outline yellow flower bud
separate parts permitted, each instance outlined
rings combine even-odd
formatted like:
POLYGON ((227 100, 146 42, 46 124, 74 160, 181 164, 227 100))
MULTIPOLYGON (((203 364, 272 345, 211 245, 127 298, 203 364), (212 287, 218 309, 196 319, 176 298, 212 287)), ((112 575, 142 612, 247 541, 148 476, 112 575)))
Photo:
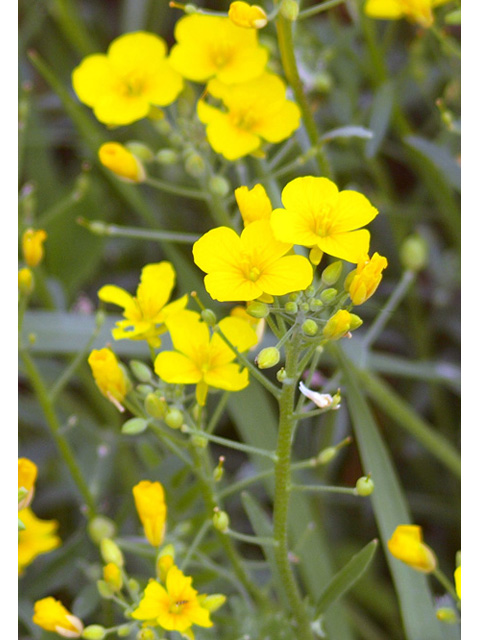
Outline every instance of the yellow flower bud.
POLYGON ((169 544, 164 547, 159 553, 157 557, 156 566, 156 571, 158 579, 162 582, 165 582, 168 571, 173 566, 175 557, 175 550, 173 545, 169 544))
POLYGON ((112 539, 108 538, 103 538, 100 542, 100 551, 103 559, 107 564, 112 563, 119 567, 123 567, 124 563, 124 559, 122 551, 119 547, 112 539))
POLYGON ((122 573, 119 567, 113 562, 109 562, 103 569, 103 576, 105 581, 110 587, 114 591, 120 591, 123 585, 122 573))
POLYGON ((33 622, 45 630, 55 632, 63 637, 72 638, 77 638, 81 636, 83 629, 83 624, 77 617, 72 615, 62 604, 60 601, 56 600, 52 597, 48 597, 36 602, 34 606, 34 611, 33 622))
POLYGON ((100 350, 93 350, 88 358, 88 362, 91 368, 93 376, 98 387, 102 394, 106 397, 120 410, 124 410, 121 404, 127 393, 128 381, 125 372, 120 366, 114 353, 108 348, 104 348, 100 350))
POLYGON ((266 12, 258 5, 249 5, 248 3, 241 1, 236 1, 231 3, 228 13, 229 19, 237 26, 247 28, 262 29, 267 23, 268 21, 266 12))
POLYGON ((133 487, 133 492, 136 509, 143 526, 146 537, 152 546, 158 547, 163 541, 165 533, 167 508, 165 501, 164 490, 160 482, 151 482, 145 479, 133 487))
POLYGON ((19 502, 18 507, 19 510, 26 508, 31 502, 33 498, 37 473, 37 467, 33 462, 26 458, 18 458, 18 487, 19 489, 23 487, 27 492, 24 498, 19 502))
POLYGON ((264 187, 260 184, 256 184, 251 190, 246 186, 242 186, 235 189, 235 197, 245 226, 257 220, 264 219, 270 219, 272 211, 272 205, 264 187))
POLYGON ((34 286, 34 277, 32 272, 30 268, 26 267, 19 270, 18 273, 18 287, 20 292, 24 295, 29 295, 32 293, 34 286))
POLYGON ((219 609, 226 601, 226 596, 222 594, 199 594, 197 597, 199 602, 202 607, 212 613, 219 609))
POLYGON ((386 258, 375 253, 370 260, 367 255, 365 260, 359 263, 349 285, 349 295, 354 305, 361 305, 374 294, 382 279, 382 271, 387 267, 388 263, 386 258))
POLYGON ((24 259, 28 267, 36 267, 42 261, 44 254, 43 244, 47 238, 47 234, 43 229, 35 230, 30 228, 25 231, 22 236, 22 251, 24 259))
POLYGON ((388 543, 388 548, 394 557, 400 560, 415 569, 421 572, 428 573, 432 572, 436 567, 437 562, 435 554, 427 545, 423 543, 423 536, 421 527, 417 525, 398 525, 388 543))
POLYGON ((455 571, 454 574, 455 587, 457 595, 461 600, 461 566, 458 566, 455 571))
POLYGON ((122 144, 115 142, 109 142, 102 145, 98 152, 99 159, 103 166, 104 166, 114 173, 120 178, 129 182, 139 183, 145 180, 145 171, 142 164, 137 157, 122 144))
POLYGON ((345 310, 339 310, 328 320, 323 330, 323 336, 328 339, 335 340, 342 338, 349 332, 352 327, 352 314, 345 310))

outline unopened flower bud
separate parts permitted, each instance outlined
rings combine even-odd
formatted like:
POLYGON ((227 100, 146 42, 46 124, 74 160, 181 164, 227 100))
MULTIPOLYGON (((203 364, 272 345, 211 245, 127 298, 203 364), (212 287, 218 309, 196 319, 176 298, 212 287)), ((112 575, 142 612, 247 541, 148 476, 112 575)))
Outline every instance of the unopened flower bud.
POLYGON ((227 179, 222 176, 218 175, 214 175, 209 179, 208 186, 210 192, 221 197, 225 196, 229 193, 230 189, 230 184, 227 179))
POLYGON ((307 298, 311 298, 315 295, 316 291, 316 287, 313 285, 311 285, 307 287, 304 292, 307 297, 307 298))
POLYGON ((318 332, 319 328, 317 323, 312 319, 307 319, 302 325, 302 330, 304 334, 311 337, 315 336, 318 332))
POLYGON ((130 368, 133 374, 140 382, 147 383, 151 381, 153 376, 151 369, 147 365, 140 361, 136 360, 132 360, 129 364, 130 364, 130 368))
POLYGON ((285 18, 290 21, 296 21, 299 13, 299 6, 297 0, 282 0, 282 3, 280 7, 280 14, 285 18))
POLYGON ((224 460, 225 460, 224 456, 220 456, 218 464, 215 468, 213 472, 213 478, 215 482, 219 482, 222 478, 224 474, 224 460))
POLYGON ((29 295, 33 292, 34 288, 34 277, 33 273, 30 268, 26 267, 18 270, 18 287, 21 294, 25 295, 29 295))
POLYGON ((263 28, 268 23, 267 15, 263 9, 257 5, 249 5, 248 3, 241 1, 236 1, 231 3, 228 13, 229 19, 236 25, 240 27, 259 29, 263 28))
POLYGON ((174 149, 165 148, 158 151, 155 156, 157 162, 162 165, 173 165, 179 161, 179 155, 174 149))
POLYGON ((262 349, 255 359, 255 363, 259 369, 265 369, 270 368, 274 366, 279 363, 280 357, 280 351, 275 347, 269 347, 262 349))
POLYGON ((197 447, 201 449, 205 449, 208 445, 208 440, 202 435, 193 435, 191 439, 192 442, 195 447, 197 447))
POLYGON ((205 173, 206 169, 206 165, 204 160, 202 156, 195 152, 190 152, 185 160, 185 171, 191 176, 197 178, 202 177, 205 173))
POLYGON ((140 384, 136 386, 136 390, 138 394, 142 399, 146 397, 146 396, 154 391, 154 389, 151 385, 145 384, 140 384))
POLYGON ((366 497, 372 494, 374 490, 374 483, 370 476, 363 476, 358 479, 356 483, 356 490, 357 494, 363 497, 366 497))
POLYGON ((152 417, 158 419, 163 419, 167 412, 168 406, 164 398, 159 397, 156 393, 149 393, 144 400, 144 406, 147 413, 152 417))
POLYGON ((298 306, 296 302, 291 301, 286 303, 285 304, 284 308, 287 313, 291 313, 293 314, 297 313, 298 309, 298 306))
POLYGON ((309 259, 311 263, 315 266, 319 264, 323 256, 323 251, 316 246, 310 250, 309 255, 309 259))
POLYGON ((197 6, 191 3, 184 5, 184 10, 185 14, 192 14, 197 12, 198 10, 197 6))
POLYGON ((350 330, 353 331, 360 327, 363 323, 363 321, 358 315, 354 314, 350 314, 350 330))
POLYGON ((87 529, 91 539, 95 544, 99 544, 105 538, 112 538, 116 532, 116 525, 112 520, 104 516, 95 516, 89 523, 87 529))
POLYGON ((136 435, 142 433, 147 429, 148 425, 148 421, 142 418, 132 418, 125 422, 121 428, 121 432, 127 435, 136 435))
POLYGON ((337 289, 333 288, 328 288, 323 291, 320 295, 320 299, 324 304, 328 304, 334 301, 338 294, 338 293, 337 289))
POLYGON ((328 339, 335 340, 342 338, 350 331, 352 314, 345 310, 339 310, 329 319, 323 329, 323 336, 328 339))
POLYGON ((44 250, 43 245, 47 237, 47 233, 42 229, 36 230, 29 228, 22 234, 22 251, 24 259, 28 267, 35 267, 42 262, 44 255, 44 250))
POLYGON ((325 465, 332 461, 336 456, 338 451, 336 447, 327 447, 321 451, 318 455, 317 459, 319 464, 325 465))
POLYGON ((145 171, 142 164, 138 158, 122 144, 115 142, 109 142, 102 145, 98 152, 99 159, 102 165, 106 167, 122 180, 129 182, 138 183, 144 181, 146 176, 145 171))
POLYGON ((314 298, 309 301, 309 307, 311 311, 319 311, 317 310, 324 306, 324 304, 321 300, 317 298, 314 298))
POLYGON ((97 584, 97 589, 100 596, 105 599, 110 599, 113 597, 114 593, 113 589, 103 580, 98 580, 96 584, 97 584))
POLYGON ((135 579, 133 578, 129 578, 127 582, 128 588, 128 590, 132 593, 138 593, 140 590, 140 586, 139 582, 135 579))
POLYGON ((201 313, 201 316, 204 322, 208 325, 213 327, 216 323, 217 321, 216 314, 210 309, 203 309, 201 313))
POLYGON ((455 624, 459 621, 455 610, 449 607, 442 607, 436 610, 436 616, 438 620, 444 623, 449 624, 455 624))
POLYGON ((173 545, 169 544, 162 548, 157 557, 156 562, 156 570, 157 576, 161 582, 165 581, 169 569, 173 566, 175 558, 175 550, 173 545))
POLYGON ((310 306, 308 302, 301 302, 299 305, 300 310, 306 313, 308 313, 310 309, 310 306))
POLYGON ((121 590, 123 583, 122 573, 120 569, 117 565, 112 562, 110 562, 104 566, 103 571, 103 576, 104 580, 108 585, 114 592, 121 590))
POLYGON ((156 640, 157 637, 155 632, 152 629, 146 628, 139 630, 136 636, 136 640, 156 640))
POLYGON ((103 640, 106 636, 106 631, 104 627, 99 625, 90 625, 84 629, 81 637, 86 640, 103 640))
POLYGON ((228 514, 224 511, 217 509, 214 513, 212 520, 214 527, 218 530, 223 533, 227 531, 229 526, 230 520, 228 514))
POLYGON ((321 280, 325 285, 330 287, 334 285, 339 279, 342 273, 343 267, 343 262, 339 260, 332 263, 324 269, 321 275, 321 280))
POLYGON ((126 637, 130 635, 131 629, 131 625, 127 624, 125 624, 118 627, 117 628, 116 632, 118 637, 126 637))
POLYGON ((136 141, 129 141, 125 145, 128 150, 133 154, 141 161, 148 162, 154 160, 154 154, 150 148, 142 142, 136 141))
POLYGON ((100 542, 100 551, 103 559, 106 564, 111 562, 119 567, 123 567, 124 563, 124 559, 123 554, 119 547, 112 539, 108 538, 103 538, 100 542))
POLYGON ((169 409, 164 418, 165 423, 172 429, 179 429, 183 425, 184 421, 184 417, 182 411, 174 407, 169 409))
POLYGON ((428 246, 425 240, 420 235, 416 234, 409 237, 404 241, 400 248, 400 258, 404 268, 416 272, 422 270, 428 263, 428 246))
POLYGON ((203 594, 199 594, 198 599, 201 606, 207 610, 212 613, 216 611, 224 604, 226 600, 226 596, 222 594, 209 594, 211 595, 203 594))
POLYGON ((283 367, 279 369, 276 374, 276 377, 279 382, 283 382, 285 381, 287 377, 287 373, 284 367, 283 367))
POLYGON ((269 309, 268 305, 262 302, 254 301, 247 305, 246 310, 249 315, 256 318, 266 318, 269 314, 269 309))

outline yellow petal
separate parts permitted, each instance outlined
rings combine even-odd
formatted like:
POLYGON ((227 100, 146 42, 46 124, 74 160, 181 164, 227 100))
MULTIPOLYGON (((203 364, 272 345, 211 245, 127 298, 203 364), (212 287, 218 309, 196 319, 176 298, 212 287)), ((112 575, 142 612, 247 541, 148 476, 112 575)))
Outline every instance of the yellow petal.
POLYGON ((120 76, 127 77, 139 73, 143 76, 147 77, 149 73, 154 73, 158 70, 158 66, 165 57, 166 53, 166 45, 162 38, 152 33, 140 31, 125 34, 116 38, 110 45, 107 52, 107 56, 113 67, 120 76))
POLYGON ((133 297, 123 289, 114 285, 105 285, 99 290, 98 295, 99 299, 105 302, 117 305, 126 310, 131 308, 132 306, 135 307, 135 303, 133 297))
POLYGON ((260 137, 256 134, 234 125, 229 115, 217 110, 217 116, 212 118, 210 113, 210 120, 206 130, 208 140, 214 151, 222 155, 227 159, 233 161, 251 153, 260 147, 261 141, 260 137))
POLYGON ((327 205, 332 207, 336 205, 338 194, 338 189, 332 181, 326 178, 307 176, 297 178, 289 182, 282 191, 282 203, 287 211, 300 213, 314 221, 318 213, 319 207, 327 205))
POLYGON ((257 282, 263 290, 272 295, 282 295, 296 291, 304 290, 311 284, 313 277, 313 270, 311 264, 306 258, 301 256, 292 255, 290 256, 285 256, 266 268, 257 282))
POLYGON ((247 279, 241 271, 237 270, 236 272, 230 271, 216 272, 206 275, 204 281, 205 288, 212 298, 221 302, 228 301, 249 301, 257 299, 263 293, 258 283, 247 279))
POLYGON ((324 238, 318 238, 317 244, 322 251, 332 256, 354 263, 358 263, 364 255, 369 252, 370 236, 369 231, 362 229, 358 230, 334 235, 324 238))
POLYGON ((196 384, 202 379, 202 375, 195 363, 183 354, 171 351, 162 352, 156 357, 154 367, 155 371, 160 378, 166 382, 173 384, 196 384))
POLYGON ((244 368, 241 372, 238 364, 230 363, 208 371, 205 374, 204 378, 206 383, 210 386, 224 390, 237 391, 244 389, 248 384, 248 371, 244 368))
POLYGON ((244 222, 245 226, 256 220, 263 219, 269 219, 272 211, 272 205, 264 187, 260 184, 256 184, 251 190, 246 185, 235 189, 235 197, 244 222))
POLYGON ((168 300, 175 283, 175 272, 170 262, 164 261, 159 263, 146 265, 142 270, 140 282, 136 293, 136 297, 145 318, 153 319, 157 316, 168 300))
POLYGON ((150 110, 150 104, 144 95, 124 95, 120 92, 113 92, 102 96, 98 99, 93 107, 95 117, 102 123, 112 126, 119 126, 126 125, 143 118, 147 116, 150 110))
POLYGON ((272 213, 270 221, 274 235, 278 240, 309 247, 314 246, 318 240, 318 235, 315 231, 313 216, 307 216, 297 212, 283 209, 275 209, 272 213))
POLYGON ((208 327, 204 322, 200 322, 200 315, 187 309, 173 316, 167 320, 167 325, 170 333, 174 348, 195 362, 200 352, 208 347, 210 339, 210 335, 208 327))
POLYGON ((403 17, 404 13, 398 0, 367 0, 365 7, 365 14, 371 17, 382 19, 399 19, 403 17))
POLYGON ((72 81, 73 87, 80 101, 89 106, 92 107, 103 97, 114 91, 118 79, 106 56, 102 54, 93 54, 85 58, 80 65, 75 68, 72 74, 72 81))
POLYGON ((331 234, 335 234, 358 229, 366 225, 374 219, 378 214, 378 210, 370 204, 369 200, 362 194, 354 191, 344 190, 339 193, 338 198, 337 205, 332 215, 332 223, 330 229, 331 234))
POLYGON ((239 236, 231 229, 227 227, 219 227, 209 231, 200 238, 193 246, 193 254, 194 260, 199 268, 208 273, 211 271, 236 271, 242 258, 241 251, 241 244, 239 236))
POLYGON ((291 249, 293 243, 285 243, 280 241, 275 238, 270 222, 267 220, 259 220, 248 225, 241 234, 241 243, 243 251, 249 256, 256 267, 262 272, 271 264, 277 261, 291 249))

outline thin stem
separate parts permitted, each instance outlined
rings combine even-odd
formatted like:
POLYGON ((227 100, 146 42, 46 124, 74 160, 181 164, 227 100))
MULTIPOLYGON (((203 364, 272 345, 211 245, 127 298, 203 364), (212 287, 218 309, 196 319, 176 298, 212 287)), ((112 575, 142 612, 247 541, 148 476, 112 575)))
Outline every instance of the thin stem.
POLYGON ((446 590, 452 597, 456 603, 460 603, 460 599, 457 594, 454 586, 452 583, 438 567, 433 570, 432 574, 442 585, 446 590))
POLYGON ((313 16, 344 3, 347 0, 329 0, 319 5, 316 5, 312 7, 300 11, 297 20, 300 20, 312 17, 313 16))
POLYGON ((201 237, 196 234, 190 234, 182 232, 169 231, 120 226, 111 224, 107 224, 101 221, 92 221, 82 218, 78 218, 77 223, 86 228, 95 235, 113 237, 120 237, 143 240, 164 242, 165 241, 191 245, 201 237))
POLYGON ((234 531, 228 528, 225 533, 231 537, 240 541, 261 546, 278 546, 278 542, 271 537, 262 537, 245 534, 240 532, 234 531))
POLYGON ((230 395, 230 391, 225 391, 219 401, 206 427, 205 432, 211 434, 215 429, 219 421, 222 416, 228 402, 230 395))
POLYGON ((61 426, 56 415, 53 403, 49 396, 47 389, 38 369, 28 353, 25 349, 20 349, 20 355, 36 396, 42 409, 51 435, 54 440, 59 451, 87 507, 87 517, 90 519, 96 515, 96 506, 95 501, 86 481, 67 441, 63 436, 61 432, 61 426))
POLYGON ((330 493, 345 494, 358 496, 355 488, 341 487, 325 485, 305 485, 291 484, 291 491, 313 492, 330 493))
POLYGON ((210 528, 212 524, 211 520, 205 520, 200 528, 191 544, 185 557, 179 568, 183 571, 185 571, 187 566, 191 559, 194 553, 210 528))
POLYGON ((208 440, 227 447, 248 453, 265 456, 273 460, 276 460, 275 452, 262 449, 239 442, 213 435, 202 430, 194 429, 185 425, 182 428, 183 431, 192 435, 202 437, 208 440))
POLYGON ((154 178, 149 177, 143 183, 159 190, 179 196, 192 199, 205 200, 209 200, 209 194, 203 191, 184 186, 177 185, 154 178))

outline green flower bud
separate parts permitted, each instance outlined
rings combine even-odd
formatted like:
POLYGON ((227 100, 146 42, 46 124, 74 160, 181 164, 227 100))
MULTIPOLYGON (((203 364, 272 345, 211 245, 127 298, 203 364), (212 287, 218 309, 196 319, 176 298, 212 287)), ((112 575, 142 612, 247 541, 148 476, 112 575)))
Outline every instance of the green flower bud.
POLYGON ((139 384, 141 385, 137 385, 136 390, 138 394, 139 394, 141 398, 145 398, 146 396, 154 391, 154 389, 151 385, 145 384, 139 384))
POLYGON ((308 302, 301 302, 299 305, 299 309, 305 313, 308 313, 310 310, 310 306, 308 302))
POLYGON ((102 580, 98 580, 97 583, 97 588, 99 593, 102 598, 106 599, 110 599, 113 597, 114 593, 113 589, 108 584, 106 581, 102 580))
POLYGON ((208 325, 213 327, 216 323, 217 321, 216 314, 210 309, 203 309, 201 313, 201 316, 204 322, 208 325))
POLYGON ((325 304, 328 304, 334 301, 338 294, 338 293, 337 289, 333 288, 327 288, 322 292, 320 296, 320 300, 325 304))
POLYGON ((299 6, 297 0, 283 0, 280 9, 280 14, 286 19, 290 21, 296 21, 299 13, 299 6))
POLYGON ((139 160, 148 162, 154 160, 154 154, 152 150, 148 146, 141 142, 137 141, 130 141, 125 144, 126 148, 138 158, 139 160))
POLYGON ((277 371, 276 376, 276 377, 279 382, 283 382, 287 379, 287 375, 286 371, 284 367, 283 367, 277 371))
POLYGON ((202 156, 195 152, 190 152, 185 161, 185 171, 191 176, 197 178, 202 177, 205 173, 206 169, 206 165, 204 160, 202 156))
POLYGON ((337 452, 337 448, 333 447, 327 447, 320 452, 317 458, 319 464, 323 465, 327 464, 333 460, 336 456, 338 451, 337 452))
POLYGON ((140 382, 144 383, 148 383, 152 380, 153 374, 151 370, 147 365, 140 361, 136 360, 132 360, 129 364, 131 370, 136 379, 140 382))
POLYGON ((315 294, 316 290, 316 288, 314 285, 310 285, 305 290, 305 294, 308 298, 312 298, 315 294))
POLYGON ((321 300, 317 298, 314 298, 309 301, 309 306, 311 311, 316 311, 322 307, 324 306, 324 304, 321 300))
POLYGON ((119 638, 120 637, 126 637, 130 634, 132 627, 130 624, 126 624, 119 627, 118 627, 116 632, 119 638))
POLYGON ((155 632, 152 629, 146 628, 139 630, 136 636, 136 640, 156 640, 157 637, 155 632))
POLYGON ((287 313, 291 313, 293 314, 297 313, 298 309, 298 306, 296 302, 290 301, 285 304, 284 308, 287 313))
POLYGON ((81 637, 87 640, 103 640, 106 635, 106 631, 104 627, 99 625, 91 625, 84 628, 81 637))
POLYGON ((137 580, 133 578, 129 578, 127 583, 129 591, 133 593, 138 593, 140 590, 140 586, 137 580))
POLYGON ((270 368, 274 366, 279 363, 280 357, 280 351, 275 347, 269 347, 262 349, 255 359, 255 363, 259 369, 265 369, 270 368))
POLYGON ((155 157, 157 162, 162 165, 171 165, 176 164, 179 160, 179 155, 175 150, 167 148, 163 148, 165 149, 161 149, 157 152, 155 157))
POLYGON ((213 476, 214 482, 219 482, 222 478, 224 474, 224 469, 223 465, 225 460, 224 456, 220 456, 218 464, 216 468, 215 468, 213 472, 213 476))
POLYGON ((420 235, 416 234, 409 237, 404 241, 400 248, 400 257, 402 264, 405 268, 416 272, 422 270, 428 264, 428 246, 425 240, 420 235))
POLYGON ((224 604, 226 600, 226 596, 222 594, 214 594, 206 595, 202 594, 200 603, 202 607, 206 609, 212 613, 218 610, 224 604))
POLYGON ((112 538, 116 532, 116 524, 110 519, 101 515, 95 517, 88 523, 87 530, 92 541, 96 544, 100 544, 101 540, 105 538, 112 538))
POLYGON ((224 511, 217 509, 214 513, 212 520, 214 527, 222 533, 226 532, 229 526, 230 520, 228 514, 224 511))
POLYGON ((357 494, 363 497, 366 497, 372 494, 374 490, 374 485, 373 481, 370 476, 363 476, 358 479, 356 483, 356 490, 357 494))
POLYGON ((442 622, 448 624, 455 624, 459 621, 456 612, 452 608, 448 607, 442 607, 436 610, 436 615, 437 619, 442 622))
POLYGON ((230 184, 227 179, 222 176, 218 175, 213 175, 210 179, 208 183, 208 187, 210 192, 221 197, 225 196, 229 193, 230 189, 230 184))
POLYGON ((144 400, 144 406, 146 411, 151 417, 159 419, 163 419, 168 409, 168 406, 164 398, 159 397, 156 393, 149 393, 144 400))
POLYGON ((100 542, 100 551, 103 559, 106 564, 111 562, 120 567, 124 567, 124 559, 123 554, 119 547, 112 539, 108 538, 103 538, 100 542))
POLYGON ((253 317, 258 318, 266 318, 269 314, 270 309, 269 309, 268 305, 262 302, 254 302, 249 303, 246 308, 246 312, 253 317))
POLYGON ((208 439, 201 435, 193 435, 191 438, 192 443, 197 447, 201 449, 205 449, 208 445, 208 439))
POLYGON ((363 323, 363 321, 358 315, 354 314, 350 314, 350 330, 353 331, 360 327, 363 323))
POLYGON ((296 302, 298 298, 299 294, 296 292, 289 294, 289 300, 293 302, 296 302))
POLYGON ((197 13, 198 9, 196 5, 192 4, 186 4, 184 7, 184 11, 186 15, 190 14, 197 13))
POLYGON ((172 429, 179 429, 183 425, 184 421, 184 417, 182 412, 177 408, 173 407, 169 409, 164 418, 165 423, 172 429))
POLYGON ((332 263, 324 269, 321 275, 321 280, 326 286, 331 287, 338 281, 342 273, 343 267, 343 262, 339 260, 332 263))
POLYGON ((167 135, 172 131, 172 126, 169 121, 165 118, 164 119, 156 120, 153 121, 155 127, 159 133, 166 136, 167 135))
POLYGON ((142 418, 133 418, 125 422, 121 428, 121 432, 127 435, 136 435, 142 433, 147 429, 148 425, 148 421, 142 418))
POLYGON ((311 337, 315 336, 318 332, 319 327, 317 323, 312 319, 307 319, 303 324, 302 326, 302 330, 304 334, 311 337))

